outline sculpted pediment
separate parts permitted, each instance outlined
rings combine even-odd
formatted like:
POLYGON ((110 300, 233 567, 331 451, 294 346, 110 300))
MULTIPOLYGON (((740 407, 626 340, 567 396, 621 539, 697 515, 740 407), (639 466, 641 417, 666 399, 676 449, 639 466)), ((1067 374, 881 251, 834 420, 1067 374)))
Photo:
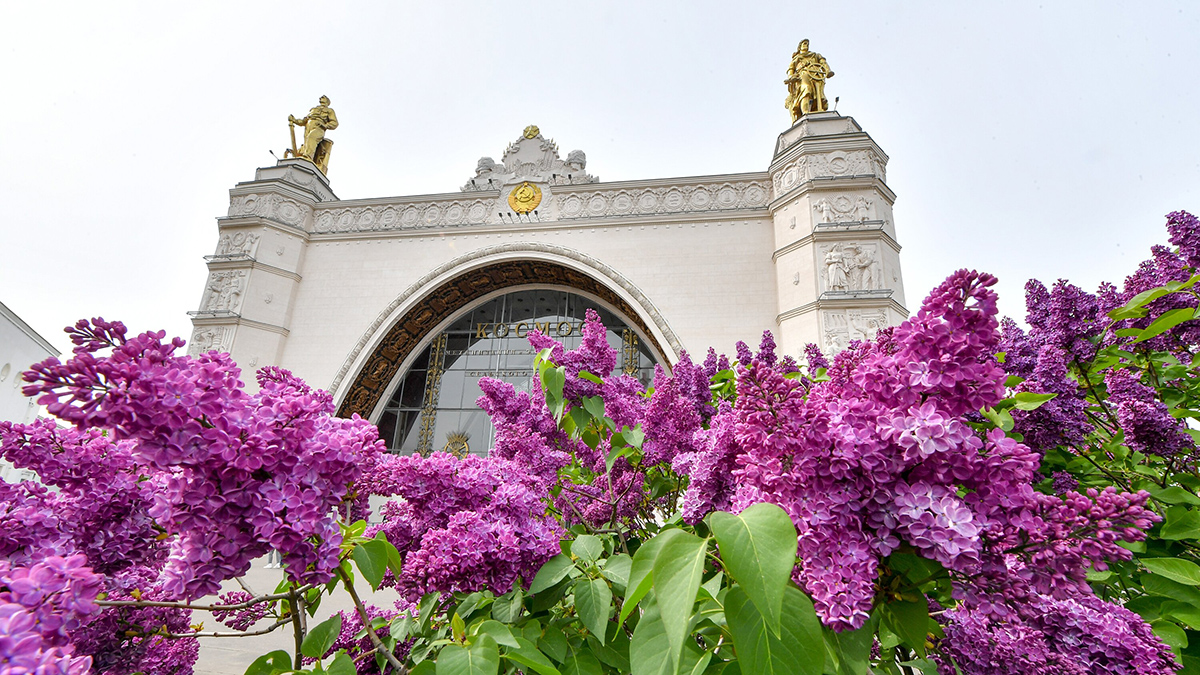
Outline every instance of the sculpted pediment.
POLYGON ((586 154, 580 150, 572 150, 564 161, 560 156, 557 144, 551 139, 544 137, 536 126, 531 125, 507 148, 498 163, 491 157, 480 157, 476 167, 476 175, 460 189, 465 192, 503 189, 504 187, 526 181, 555 185, 595 183, 600 179, 586 172, 586 154))

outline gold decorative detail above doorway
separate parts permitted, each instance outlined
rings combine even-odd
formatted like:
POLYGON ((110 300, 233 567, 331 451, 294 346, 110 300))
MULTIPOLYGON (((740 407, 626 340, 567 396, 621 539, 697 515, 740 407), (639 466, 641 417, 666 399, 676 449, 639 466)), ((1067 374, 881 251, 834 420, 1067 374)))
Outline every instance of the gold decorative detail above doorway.
POLYGON ((540 203, 542 198, 542 192, 537 186, 527 181, 518 185, 510 194, 508 198, 508 202, 513 211, 519 214, 524 214, 529 213, 536 209, 540 203))

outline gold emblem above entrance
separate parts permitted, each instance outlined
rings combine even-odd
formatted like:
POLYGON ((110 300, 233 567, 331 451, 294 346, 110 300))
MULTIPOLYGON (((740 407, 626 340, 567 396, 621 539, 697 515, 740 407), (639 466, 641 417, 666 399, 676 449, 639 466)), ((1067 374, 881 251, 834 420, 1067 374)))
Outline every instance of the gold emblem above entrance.
POLYGON ((537 186, 527 181, 525 181, 512 190, 508 198, 508 202, 513 211, 519 214, 524 214, 529 213, 538 207, 542 198, 542 192, 537 186))

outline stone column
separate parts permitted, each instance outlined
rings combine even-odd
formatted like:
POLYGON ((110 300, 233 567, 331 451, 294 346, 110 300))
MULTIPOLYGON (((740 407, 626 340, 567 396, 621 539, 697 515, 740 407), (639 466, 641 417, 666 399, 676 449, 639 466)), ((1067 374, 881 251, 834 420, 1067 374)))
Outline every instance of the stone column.
POLYGON ((879 328, 900 323, 907 315, 892 210, 896 195, 885 185, 887 155, 853 119, 831 111, 809 114, 779 136, 769 173, 772 183, 771 209, 775 234, 774 260, 779 302, 779 341, 782 352, 799 355, 807 342, 817 343, 829 356, 846 347, 851 340, 873 338, 879 328))
POLYGON ((305 251, 312 229, 313 207, 317 202, 337 200, 325 176, 305 159, 280 160, 276 166, 257 169, 255 180, 240 183, 230 191, 230 205, 227 217, 218 218, 218 242, 215 254, 204 257, 210 270, 198 309, 191 313, 194 329, 188 349, 191 355, 213 350, 230 352, 243 371, 243 379, 253 391, 255 369, 278 364, 288 335, 293 303, 299 285, 305 251))

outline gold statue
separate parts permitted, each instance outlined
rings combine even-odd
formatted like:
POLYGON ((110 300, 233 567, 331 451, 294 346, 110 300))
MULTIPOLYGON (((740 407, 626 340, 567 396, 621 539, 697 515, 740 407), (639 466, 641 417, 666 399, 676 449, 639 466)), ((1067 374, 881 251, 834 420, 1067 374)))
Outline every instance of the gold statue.
POLYGON ((815 112, 827 111, 829 107, 824 90, 825 80, 834 76, 825 58, 818 53, 809 51, 809 40, 805 39, 800 42, 797 50, 794 54, 788 69, 786 82, 789 92, 784 105, 791 112, 793 124, 803 115, 815 112))
POLYGON ((329 107, 330 99, 325 96, 320 96, 319 105, 311 109, 306 117, 299 118, 289 115, 289 123, 292 136, 292 148, 290 152, 293 157, 301 157, 314 163, 322 173, 327 174, 329 156, 331 152, 333 141, 325 138, 325 131, 337 129, 338 123, 334 110, 329 107), (297 150, 295 131, 297 125, 304 126, 304 142, 297 150))

